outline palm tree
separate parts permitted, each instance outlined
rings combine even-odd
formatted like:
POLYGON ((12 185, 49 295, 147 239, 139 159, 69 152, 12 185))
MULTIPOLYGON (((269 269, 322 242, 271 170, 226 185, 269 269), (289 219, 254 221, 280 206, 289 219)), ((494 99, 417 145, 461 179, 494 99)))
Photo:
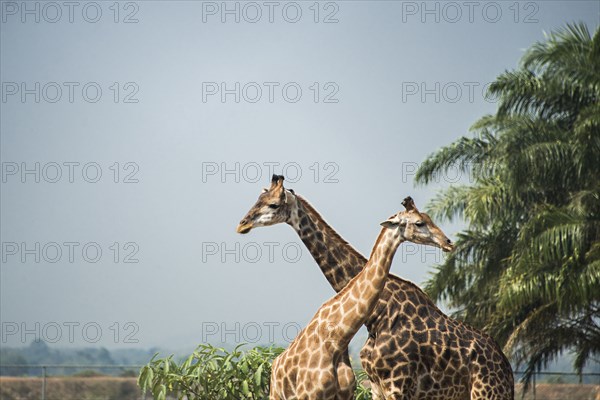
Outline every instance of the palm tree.
POLYGON ((515 363, 526 367, 524 380, 527 384, 533 373, 545 367, 564 351, 574 352, 574 369, 580 374, 587 361, 600 354, 600 28, 592 36, 584 24, 568 26, 546 36, 546 40, 535 44, 525 53, 517 70, 503 72, 490 87, 490 94, 500 99, 496 114, 485 116, 472 126, 473 136, 463 138, 429 156, 417 172, 416 181, 426 185, 438 175, 457 165, 473 177, 469 184, 451 187, 436 196, 428 208, 439 218, 463 218, 469 228, 460 233, 456 251, 440 265, 425 287, 433 298, 444 301, 456 310, 456 316, 485 330, 498 340, 515 363))

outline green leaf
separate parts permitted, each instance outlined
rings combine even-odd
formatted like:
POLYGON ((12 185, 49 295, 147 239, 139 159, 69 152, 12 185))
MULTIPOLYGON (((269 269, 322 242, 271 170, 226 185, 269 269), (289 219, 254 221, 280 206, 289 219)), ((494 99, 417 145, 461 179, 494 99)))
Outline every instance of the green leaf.
POLYGON ((255 383, 256 386, 260 386, 262 381, 262 377, 263 365, 260 365, 257 369, 254 375, 254 379, 255 383))
POLYGON ((248 382, 247 380, 243 380, 242 383, 242 391, 244 395, 249 396, 250 394, 250 392, 248 382))
POLYGON ((157 397, 157 400, 165 400, 166 398, 166 391, 167 393, 166 387, 165 385, 161 385, 160 388, 160 390, 157 397))

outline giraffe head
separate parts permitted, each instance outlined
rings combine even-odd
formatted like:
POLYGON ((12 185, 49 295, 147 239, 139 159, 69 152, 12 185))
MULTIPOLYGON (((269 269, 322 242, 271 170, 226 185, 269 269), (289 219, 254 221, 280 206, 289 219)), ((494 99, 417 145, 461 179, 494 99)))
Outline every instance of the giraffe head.
POLYGON ((273 175, 270 188, 263 190, 254 206, 248 212, 244 218, 238 223, 237 232, 244 234, 250 232, 250 230, 256 227, 268 226, 280 223, 285 223, 289 221, 294 207, 297 207, 294 192, 283 187, 284 176, 279 175, 273 175))
POLYGON ((442 232, 426 213, 420 212, 416 207, 412 198, 408 197, 403 200, 402 204, 406 210, 397 213, 380 224, 383 226, 390 229, 400 228, 403 240, 424 245, 430 245, 441 248, 444 252, 452 251, 454 248, 452 241, 442 232))

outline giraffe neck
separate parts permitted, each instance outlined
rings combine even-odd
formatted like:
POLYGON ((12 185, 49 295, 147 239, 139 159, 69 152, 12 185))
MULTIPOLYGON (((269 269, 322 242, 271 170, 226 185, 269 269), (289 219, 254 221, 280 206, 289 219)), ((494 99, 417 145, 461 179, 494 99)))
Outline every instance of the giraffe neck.
POLYGON ((296 194, 297 206, 292 211, 290 224, 296 231, 302 241, 306 246, 317 263, 328 281, 336 292, 340 292, 354 277, 360 273, 367 260, 337 233, 318 213, 306 200, 296 194))
POLYGON ((340 332, 339 339, 341 345, 346 346, 371 314, 387 279, 394 256, 399 246, 403 241, 400 230, 383 228, 378 237, 371 254, 370 258, 363 269, 346 287, 343 291, 338 294, 339 300, 342 305, 341 309, 344 310, 339 321, 340 332))

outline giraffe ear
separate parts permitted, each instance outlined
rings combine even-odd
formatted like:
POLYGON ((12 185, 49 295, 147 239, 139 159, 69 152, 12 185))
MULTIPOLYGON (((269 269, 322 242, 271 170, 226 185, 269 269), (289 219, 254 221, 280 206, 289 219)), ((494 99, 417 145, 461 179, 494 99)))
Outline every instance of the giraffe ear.
POLYGON ((267 188, 263 188, 262 191, 262 193, 268 192, 268 189, 267 188))
POLYGON ((284 203, 287 204, 289 199, 290 202, 293 201, 295 195, 294 191, 290 189, 287 189, 282 191, 282 196, 284 200, 284 203))
POLYGON ((390 229, 398 225, 398 223, 388 220, 381 222, 380 225, 386 228, 390 229))

